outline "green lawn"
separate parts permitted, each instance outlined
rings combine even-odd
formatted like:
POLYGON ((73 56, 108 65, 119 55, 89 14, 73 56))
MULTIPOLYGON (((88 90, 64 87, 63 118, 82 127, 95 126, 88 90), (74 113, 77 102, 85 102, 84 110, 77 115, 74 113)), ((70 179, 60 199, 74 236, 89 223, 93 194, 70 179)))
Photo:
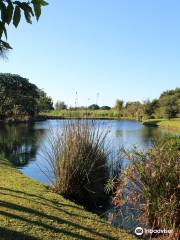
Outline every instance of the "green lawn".
POLYGON ((82 206, 77 205, 72 202, 65 199, 61 196, 53 192, 43 185, 25 176, 12 166, 5 160, 0 157, 0 239, 7 240, 31 240, 45 239, 52 240, 71 239, 88 240, 115 239, 130 240, 137 239, 133 236, 128 234, 122 230, 114 228, 101 219, 96 215, 85 211, 82 206))
POLYGON ((144 122, 143 123, 144 125, 149 126, 155 126, 169 130, 180 132, 180 118, 175 118, 177 119, 170 119, 172 120, 164 119, 151 119, 144 122))

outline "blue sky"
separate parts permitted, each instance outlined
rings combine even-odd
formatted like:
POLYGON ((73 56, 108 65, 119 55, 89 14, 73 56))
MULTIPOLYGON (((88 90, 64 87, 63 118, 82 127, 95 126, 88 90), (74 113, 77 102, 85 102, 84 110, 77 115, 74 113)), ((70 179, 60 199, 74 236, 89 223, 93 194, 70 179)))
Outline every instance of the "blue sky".
POLYGON ((21 23, 17 31, 11 26, 9 30, 8 39, 14 49, 10 52, 6 61, 0 60, 0 72, 18 73, 43 89, 55 100, 63 100, 69 105, 74 105, 77 90, 79 105, 88 105, 96 102, 97 94, 99 92, 98 104, 103 105, 113 105, 116 99, 119 98, 128 101, 151 99, 159 96, 162 91, 180 86, 180 0, 174 0, 74 0, 49 0, 50 5, 44 9, 42 16, 39 22, 32 25, 21 23))

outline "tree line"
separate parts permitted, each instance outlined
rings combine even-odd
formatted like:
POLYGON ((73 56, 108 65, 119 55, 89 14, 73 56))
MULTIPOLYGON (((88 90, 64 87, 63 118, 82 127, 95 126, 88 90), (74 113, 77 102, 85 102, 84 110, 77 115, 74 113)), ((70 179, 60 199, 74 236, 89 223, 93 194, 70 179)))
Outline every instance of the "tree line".
POLYGON ((130 118, 141 120, 143 119, 164 118, 168 118, 168 119, 180 117, 180 88, 177 88, 173 90, 164 91, 160 96, 158 99, 153 99, 152 101, 148 100, 142 101, 144 102, 136 101, 130 101, 125 103, 123 100, 119 99, 116 100, 114 107, 106 106, 100 106, 96 104, 93 104, 87 107, 83 106, 79 107, 69 107, 62 101, 57 101, 55 105, 55 109, 58 110, 63 110, 67 109, 72 110, 107 110, 115 111, 117 116, 121 117, 130 118))
POLYGON ((18 75, 12 74, 0 74, 0 120, 24 120, 32 118, 37 116, 39 112, 43 111, 52 110, 53 108, 53 102, 51 98, 47 96, 47 95, 43 90, 38 88, 35 84, 30 83, 29 80, 18 75))
POLYGON ((62 101, 57 101, 53 108, 53 101, 43 90, 39 88, 34 84, 30 83, 29 80, 18 75, 14 74, 0 74, 0 120, 19 120, 28 119, 36 117, 40 112, 44 112, 49 111, 55 109, 59 111, 67 109, 75 111, 78 110, 87 110, 95 112, 98 110, 104 112, 108 115, 112 115, 112 112, 117 117, 121 118, 121 117, 141 120, 153 118, 168 118, 168 119, 180 117, 180 87, 173 90, 164 91, 159 98, 151 101, 147 100, 142 102, 138 101, 128 102, 125 103, 123 100, 117 99, 115 103, 114 107, 106 106, 100 106, 97 104, 92 104, 86 108, 85 106, 79 107, 69 107, 62 101))

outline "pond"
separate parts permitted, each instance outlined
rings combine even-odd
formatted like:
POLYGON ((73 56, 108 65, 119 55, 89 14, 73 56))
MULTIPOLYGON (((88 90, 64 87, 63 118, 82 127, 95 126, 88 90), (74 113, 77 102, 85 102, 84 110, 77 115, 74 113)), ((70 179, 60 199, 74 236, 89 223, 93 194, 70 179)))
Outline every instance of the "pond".
MULTIPOLYGON (((51 129, 61 128, 65 122, 65 120, 46 120, 48 121, 37 122, 33 124, 25 124, 11 125, 5 124, 0 126, 0 153, 2 154, 17 167, 20 171, 26 175, 35 179, 45 184, 49 184, 49 180, 42 170, 48 167, 47 162, 44 155, 43 156, 44 148, 48 141, 48 135, 51 129)), ((151 141, 154 137, 159 136, 167 132, 161 129, 143 126, 141 123, 135 121, 121 120, 96 120, 102 128, 106 128, 110 130, 109 136, 112 145, 114 149, 118 149, 119 147, 123 145, 128 148, 133 147, 131 146, 136 145, 142 148, 146 148, 150 145, 151 141)), ((115 217, 114 223, 116 226, 117 219, 115 217)), ((110 205, 108 209, 108 215, 109 211, 110 205)), ((103 214, 106 215, 107 212, 103 214)))

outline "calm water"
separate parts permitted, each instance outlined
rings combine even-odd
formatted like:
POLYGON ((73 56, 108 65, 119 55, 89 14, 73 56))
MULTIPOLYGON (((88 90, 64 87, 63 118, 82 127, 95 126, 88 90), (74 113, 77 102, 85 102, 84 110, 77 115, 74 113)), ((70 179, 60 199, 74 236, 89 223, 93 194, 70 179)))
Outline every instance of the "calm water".
MULTIPOLYGON (((48 180, 42 171, 47 165, 44 154, 42 153, 48 141, 48 135, 50 131, 49 129, 62 127, 64 120, 47 120, 49 121, 38 122, 34 124, 30 125, 25 124, 15 125, 0 125, 0 152, 4 154, 6 158, 12 162, 16 166, 25 174, 43 183, 47 184, 48 180), (41 166, 42 170, 39 167, 41 166)), ((165 133, 165 131, 155 128, 146 127, 138 122, 134 121, 120 120, 108 120, 102 121, 98 120, 98 124, 100 124, 102 128, 106 128, 110 130, 109 136, 112 146, 116 149, 123 145, 129 148, 133 146, 133 145, 137 145, 142 148, 145 148, 149 146, 152 139, 156 136, 161 135, 165 133)))

